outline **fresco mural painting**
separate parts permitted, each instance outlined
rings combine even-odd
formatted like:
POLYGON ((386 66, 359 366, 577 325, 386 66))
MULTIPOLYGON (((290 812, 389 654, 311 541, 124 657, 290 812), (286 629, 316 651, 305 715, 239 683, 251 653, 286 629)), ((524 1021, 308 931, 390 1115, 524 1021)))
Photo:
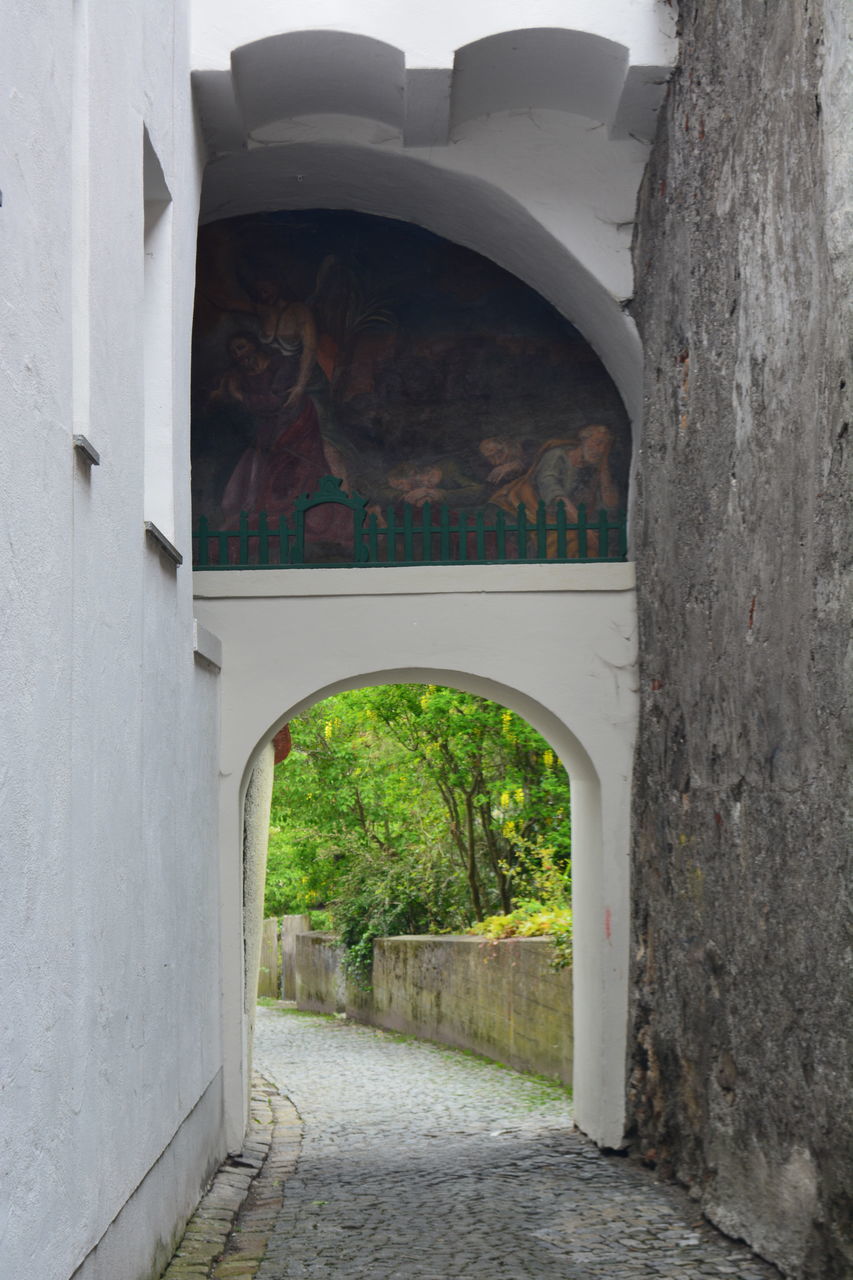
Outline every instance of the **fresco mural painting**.
POLYGON ((355 213, 320 210, 257 214, 206 225, 200 232, 193 356, 193 499, 198 562, 215 568, 259 564, 335 564, 507 559, 622 558, 631 434, 622 401, 599 359, 579 333, 540 296, 489 260, 411 224, 355 213))

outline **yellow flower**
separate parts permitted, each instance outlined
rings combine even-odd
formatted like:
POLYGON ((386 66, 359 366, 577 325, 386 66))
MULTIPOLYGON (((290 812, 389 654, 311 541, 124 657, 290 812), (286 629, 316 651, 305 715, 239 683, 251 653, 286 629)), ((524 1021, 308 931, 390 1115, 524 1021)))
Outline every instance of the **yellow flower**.
POLYGON ((520 804, 523 803, 525 796, 524 789, 520 787, 515 789, 514 796, 516 802, 520 804))
POLYGON ((514 834, 516 825, 514 821, 510 819, 504 824, 502 829, 504 836, 509 838, 514 834))
POLYGON ((543 754, 543 761, 546 767, 549 768, 553 766, 554 760, 554 754, 552 750, 548 749, 543 754))
POLYGON ((502 807, 507 808, 510 803, 510 795, 508 790, 504 790, 501 794, 500 801, 502 807))
POLYGON ((324 728, 324 733, 326 740, 330 740, 333 735, 333 725, 331 721, 326 721, 324 728))

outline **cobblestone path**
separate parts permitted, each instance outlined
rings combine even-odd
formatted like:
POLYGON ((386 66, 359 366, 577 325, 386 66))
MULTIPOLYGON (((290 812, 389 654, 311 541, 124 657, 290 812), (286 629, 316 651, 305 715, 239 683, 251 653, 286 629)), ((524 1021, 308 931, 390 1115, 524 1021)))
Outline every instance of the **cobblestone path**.
POLYGON ((593 1145, 571 1129, 566 1095, 550 1085, 455 1052, 325 1018, 268 1008, 257 1010, 255 1067, 292 1099, 303 1125, 302 1144, 295 1172, 285 1182, 283 1203, 256 1280, 393 1277, 403 1280, 528 1280, 627 1280, 640 1277, 768 1279, 779 1273, 705 1225, 687 1197, 619 1157, 602 1157, 593 1145))

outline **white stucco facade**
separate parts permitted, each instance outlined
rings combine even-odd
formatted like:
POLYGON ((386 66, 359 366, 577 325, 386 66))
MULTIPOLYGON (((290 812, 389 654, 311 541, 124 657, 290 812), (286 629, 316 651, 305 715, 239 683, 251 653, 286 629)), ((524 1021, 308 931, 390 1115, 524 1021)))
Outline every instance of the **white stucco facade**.
POLYGON ((4 89, 0 138, 0 401, 5 461, 0 478, 3 671, 0 681, 0 848, 2 852, 0 1066, 0 1275, 35 1280, 147 1278, 223 1151, 215 789, 217 740, 216 676, 194 659, 191 571, 163 555, 143 530, 145 520, 174 523, 163 531, 187 555, 189 547, 189 348, 200 166, 194 136, 183 6, 170 0, 77 0, 72 4, 6 5, 0 53, 4 89), (145 252, 145 131, 169 189, 153 297, 145 252), (158 494, 152 511, 145 482, 146 396, 156 409, 158 494), (72 446, 75 433, 86 436, 101 458, 96 466, 72 446))

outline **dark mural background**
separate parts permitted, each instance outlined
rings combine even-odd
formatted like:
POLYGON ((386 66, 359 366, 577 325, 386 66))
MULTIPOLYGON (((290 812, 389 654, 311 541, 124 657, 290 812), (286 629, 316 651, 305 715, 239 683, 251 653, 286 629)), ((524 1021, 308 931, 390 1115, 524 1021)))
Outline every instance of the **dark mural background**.
MULTIPOLYGON (((536 293, 488 260, 410 224, 347 212, 315 211, 253 215, 210 224, 200 231, 193 360, 193 517, 207 516, 214 528, 235 529, 241 512, 291 515, 296 497, 315 490, 322 475, 338 476, 345 490, 367 497, 372 507, 443 502, 460 511, 533 509, 541 497, 552 511, 561 502, 571 520, 579 502, 613 511, 625 507, 630 447, 628 422, 618 394, 597 356, 573 327, 536 293)), ((334 559, 346 537, 342 509, 326 506, 312 516, 319 559, 334 559)))

